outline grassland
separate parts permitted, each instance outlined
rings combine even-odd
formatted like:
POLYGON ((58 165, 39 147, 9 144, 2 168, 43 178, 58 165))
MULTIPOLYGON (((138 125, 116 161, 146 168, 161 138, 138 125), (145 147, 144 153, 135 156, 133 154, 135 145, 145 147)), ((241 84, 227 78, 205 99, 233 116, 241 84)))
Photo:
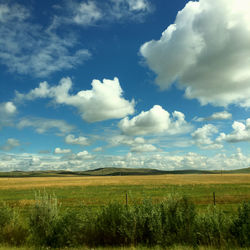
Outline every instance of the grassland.
POLYGON ((61 204, 65 207, 75 207, 83 205, 96 206, 104 205, 113 202, 125 203, 125 197, 127 192, 129 202, 139 202, 144 199, 150 198, 155 202, 159 202, 171 195, 187 196, 196 204, 201 208, 213 203, 213 192, 215 192, 216 198, 216 204, 226 211, 234 211, 237 206, 240 202, 250 200, 250 174, 189 174, 187 175, 176 174, 172 175, 154 175, 132 176, 103 176, 71 177, 44 177, 14 178, 0 178, 0 200, 6 202, 12 206, 24 208, 34 204, 35 192, 46 190, 50 194, 55 194, 61 204))
POLYGON ((170 249, 192 249, 193 243, 199 249, 239 249, 250 246, 249 238, 250 228, 250 173, 241 174, 237 173, 231 174, 169 174, 113 176, 109 174, 105 176, 82 176, 63 173, 63 175, 41 177, 0 177, 0 200, 4 203, 0 205, 0 244, 5 244, 2 249, 10 249, 14 246, 26 247, 31 249, 35 246, 42 247, 77 247, 81 245, 80 249, 162 249, 161 246, 166 246, 170 249), (214 205, 213 193, 215 193, 216 207, 214 205))

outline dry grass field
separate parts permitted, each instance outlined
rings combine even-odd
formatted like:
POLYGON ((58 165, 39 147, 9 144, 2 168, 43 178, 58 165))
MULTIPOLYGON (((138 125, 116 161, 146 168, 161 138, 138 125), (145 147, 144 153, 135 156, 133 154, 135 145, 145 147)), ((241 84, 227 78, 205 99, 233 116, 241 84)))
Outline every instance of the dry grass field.
POLYGON ((159 185, 193 185, 230 184, 250 184, 250 174, 202 174, 204 175, 198 174, 181 175, 175 174, 177 175, 157 175, 135 176, 107 176, 85 177, 41 177, 7 178, 0 178, 0 189, 28 189, 54 187, 84 186, 119 186, 142 185, 146 186, 159 185))
MULTIPOLYGON (((247 223, 245 213, 240 212, 250 199, 250 174, 176 174, 172 175, 111 176, 65 177, 36 177, 0 178, 0 208, 7 219, 12 218, 3 228, 4 241, 8 245, 15 245, 13 238, 23 246, 28 242, 31 246, 40 239, 38 246, 46 245, 64 246, 60 250, 71 241, 73 246, 86 245, 86 248, 82 247, 73 249, 171 249, 175 250, 184 249, 194 249, 192 245, 195 239, 198 243, 196 249, 219 249, 229 249, 230 243, 235 247, 248 245, 247 236, 243 245, 242 240, 231 232, 238 231, 248 235, 249 229, 244 227, 247 223), (99 246, 125 245, 129 247, 119 248, 103 247, 97 248, 87 248, 88 244, 99 246), (171 246, 167 248, 157 247, 158 242, 171 246), (139 244, 145 244, 144 235, 149 240, 145 247, 139 244), (241 221, 243 226, 239 228, 237 223, 241 221), (183 228, 191 234, 183 234, 183 228), (240 214, 243 220, 238 220, 238 214, 240 214), (167 235, 169 243, 164 243, 167 235), (214 206, 214 193, 216 204, 214 206), (124 232, 121 237, 119 232, 124 232), (8 217, 11 213, 14 217, 8 217), (177 239, 177 227, 179 231, 177 239), (129 248, 130 244, 135 248, 129 248), (132 229, 134 233, 130 234, 132 229), (133 235, 137 235, 135 239, 133 235)), ((4 247, 0 249, 14 249, 4 247)), ((42 249, 53 249, 51 248, 38 248, 42 249)), ((19 249, 30 249, 25 247, 19 249)))
POLYGON ((5 202, 14 207, 25 208, 32 206, 35 201, 35 193, 45 191, 49 194, 54 194, 64 207, 77 207, 82 205, 95 206, 101 206, 112 202, 125 203, 125 197, 127 192, 129 202, 140 202, 145 199, 151 199, 155 202, 160 202, 171 195, 186 196, 189 198, 202 209, 209 205, 213 204, 213 191, 216 195, 216 205, 220 206, 226 211, 234 211, 241 202, 250 200, 250 174, 186 174, 174 175, 153 175, 131 176, 99 176, 77 177, 73 176, 63 177, 36 177, 0 178, 0 200, 5 202))

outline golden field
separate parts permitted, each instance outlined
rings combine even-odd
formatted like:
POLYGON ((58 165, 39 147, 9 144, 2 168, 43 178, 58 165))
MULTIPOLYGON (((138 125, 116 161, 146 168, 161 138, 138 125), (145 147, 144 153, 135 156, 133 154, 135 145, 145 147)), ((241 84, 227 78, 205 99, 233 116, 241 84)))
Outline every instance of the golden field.
POLYGON ((36 177, 0 178, 0 189, 26 189, 54 187, 84 186, 112 186, 116 185, 120 186, 141 185, 146 186, 157 185, 195 185, 230 184, 250 184, 250 174, 196 174, 180 175, 176 174, 174 175, 156 175, 134 176, 112 176, 78 177, 36 177))

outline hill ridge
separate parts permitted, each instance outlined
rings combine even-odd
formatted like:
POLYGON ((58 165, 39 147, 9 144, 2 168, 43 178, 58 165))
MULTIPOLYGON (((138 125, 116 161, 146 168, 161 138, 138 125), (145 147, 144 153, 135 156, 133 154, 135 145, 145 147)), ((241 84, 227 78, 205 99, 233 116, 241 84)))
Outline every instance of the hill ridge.
POLYGON ((91 170, 79 171, 61 170, 27 171, 23 171, 17 170, 9 172, 0 172, 0 177, 45 177, 68 176, 114 176, 145 175, 153 175, 174 174, 219 174, 224 173, 222 174, 245 173, 250 173, 250 168, 239 169, 235 170, 197 170, 193 169, 179 170, 161 170, 157 169, 137 168, 118 168, 113 167, 109 168, 99 168, 91 170))

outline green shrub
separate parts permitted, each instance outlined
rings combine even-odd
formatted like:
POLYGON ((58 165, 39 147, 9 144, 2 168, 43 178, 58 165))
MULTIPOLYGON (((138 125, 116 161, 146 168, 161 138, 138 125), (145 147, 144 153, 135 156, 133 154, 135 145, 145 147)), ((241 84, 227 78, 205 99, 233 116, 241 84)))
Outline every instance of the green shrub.
POLYGON ((230 231, 232 235, 235 239, 240 247, 250 247, 250 202, 246 203, 245 201, 238 209, 238 213, 236 217, 233 221, 231 226, 230 231))
POLYGON ((114 203, 102 208, 96 219, 96 226, 95 228, 96 232, 95 236, 97 244, 104 245, 124 245, 130 244, 134 241, 135 229, 135 218, 134 213, 132 208, 122 205, 117 203, 117 204, 114 203))
POLYGON ((136 243, 146 244, 151 246, 154 245, 161 243, 162 235, 161 217, 160 210, 160 206, 155 204, 153 204, 151 200, 144 200, 142 204, 135 206, 134 213, 136 224, 136 228, 135 237, 136 243))
POLYGON ((38 193, 35 197, 36 202, 34 208, 29 217, 29 224, 31 236, 31 240, 33 244, 41 246, 53 246, 51 247, 57 246, 57 237, 56 232, 57 234, 59 216, 58 215, 58 204, 57 200, 55 196, 49 196, 44 190, 43 194, 38 193))
POLYGON ((35 195, 36 203, 26 219, 22 215, 19 210, 11 208, 3 204, 0 207, 0 243, 13 246, 29 244, 38 248, 43 247, 61 248, 65 247, 90 246, 137 246, 137 245, 150 247, 159 246, 163 248, 176 245, 189 246, 195 247, 200 246, 210 246, 218 248, 225 248, 250 247, 250 203, 244 203, 239 207, 238 212, 234 217, 230 217, 215 207, 209 207, 206 212, 197 214, 194 204, 186 198, 171 197, 159 204, 155 204, 150 200, 145 200, 140 204, 135 204, 127 206, 117 203, 113 203, 103 207, 96 208, 86 207, 82 207, 75 209, 61 209, 55 196, 51 196, 45 193, 35 195))
POLYGON ((28 235, 28 230, 27 226, 25 222, 21 216, 19 211, 18 210, 14 210, 13 209, 11 218, 9 222, 10 223, 5 224, 5 225, 2 229, 2 236, 4 240, 4 243, 6 243, 10 245, 18 246, 23 245, 26 243, 28 235))
POLYGON ((163 245, 184 244, 195 244, 196 240, 195 239, 195 227, 196 213, 194 204, 190 202, 186 197, 177 199, 171 196, 168 200, 161 204, 161 216, 163 231, 163 245))
POLYGON ((6 204, 2 203, 0 205, 0 226, 1 230, 7 223, 9 223, 12 217, 12 209, 7 206, 6 204))
POLYGON ((229 233, 229 229, 231 221, 231 218, 227 216, 221 211, 219 210, 215 207, 209 207, 206 213, 204 214, 199 214, 198 217, 196 221, 196 231, 197 243, 200 245, 205 245, 219 247, 228 245, 229 241, 231 241, 229 233))
POLYGON ((28 235, 28 230, 23 219, 21 218, 20 213, 17 209, 13 209, 8 206, 5 204, 1 204, 0 207, 0 242, 2 243, 6 243, 10 245, 21 245, 25 243, 28 235))
MULTIPOLYGON (((54 240, 57 247, 67 246, 70 247, 76 246, 80 244, 84 243, 85 237, 86 228, 85 224, 87 224, 86 221, 86 217, 79 214, 79 211, 68 209, 62 212, 61 211, 59 218, 58 218, 56 223, 54 235, 55 239, 54 240)), ((83 212, 83 210, 80 211, 83 212)))

